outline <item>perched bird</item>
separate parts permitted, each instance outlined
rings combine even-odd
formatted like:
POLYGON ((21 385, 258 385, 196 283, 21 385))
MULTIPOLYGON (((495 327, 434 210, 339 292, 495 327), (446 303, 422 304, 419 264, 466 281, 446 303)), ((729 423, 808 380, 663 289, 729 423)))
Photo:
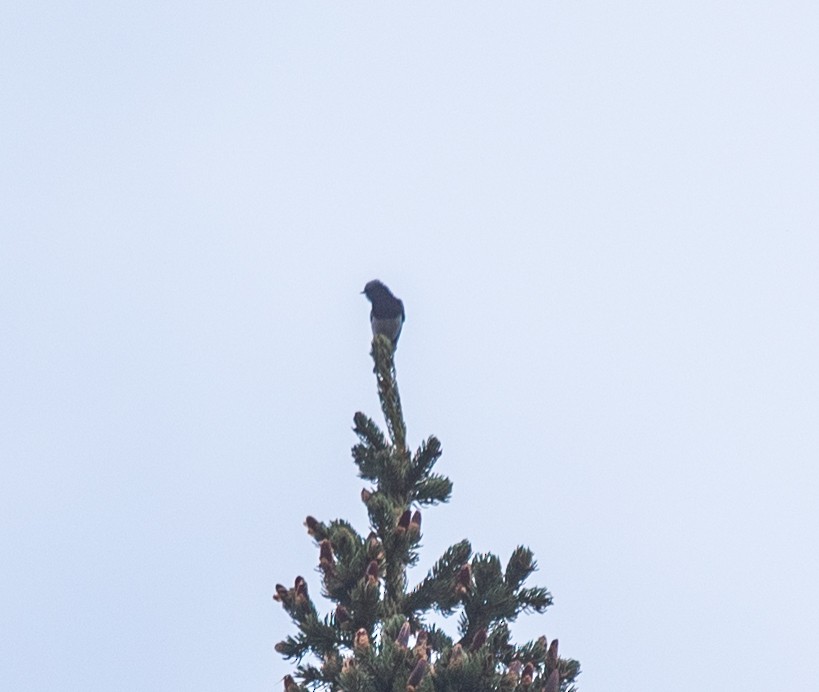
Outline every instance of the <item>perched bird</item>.
POLYGON ((388 288, 378 280, 374 280, 367 283, 362 292, 372 304, 372 308, 370 316, 373 336, 380 334, 385 336, 392 341, 393 347, 395 349, 405 318, 405 313, 402 301, 394 296, 388 288))

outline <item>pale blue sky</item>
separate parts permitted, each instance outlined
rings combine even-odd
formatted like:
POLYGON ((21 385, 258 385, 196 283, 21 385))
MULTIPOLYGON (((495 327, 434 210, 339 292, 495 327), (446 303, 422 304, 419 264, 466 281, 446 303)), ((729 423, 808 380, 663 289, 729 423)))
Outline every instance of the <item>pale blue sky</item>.
POLYGON ((819 550, 819 300, 819 5, 813 2, 275 3, 19 2, 0 8, 0 430, 0 688, 7 690, 277 690, 288 667, 271 648, 293 628, 272 598, 274 584, 303 574, 318 594, 317 553, 300 525, 306 514, 367 523, 349 450, 353 412, 378 413, 369 357, 368 303, 358 293, 368 279, 381 278, 406 302, 407 319, 397 356, 410 440, 437 434, 445 447, 440 469, 455 482, 453 502, 425 513, 424 567, 463 536, 505 559, 518 542, 533 548, 556 606, 514 627, 521 639, 545 633, 582 664, 581 691, 808 690, 819 676, 819 550))

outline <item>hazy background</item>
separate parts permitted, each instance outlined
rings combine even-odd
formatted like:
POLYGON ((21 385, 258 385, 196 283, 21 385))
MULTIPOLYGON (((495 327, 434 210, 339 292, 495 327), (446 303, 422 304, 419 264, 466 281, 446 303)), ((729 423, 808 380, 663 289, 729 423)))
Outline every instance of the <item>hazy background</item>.
POLYGON ((582 663, 581 690, 808 690, 818 678, 819 487, 819 228, 819 6, 814 2, 651 2, 381 3, 163 2, 17 2, 0 9, 0 636, 0 688, 7 690, 278 690, 288 667, 272 649, 293 627, 271 594, 301 573, 318 595, 317 552, 301 526, 305 515, 349 518, 368 531, 352 460, 352 414, 360 409, 380 419, 369 352, 368 304, 359 293, 367 279, 381 278, 405 301, 408 315, 396 360, 411 442, 436 433, 446 450, 438 468, 455 482, 452 504, 424 513, 424 571, 448 545, 464 537, 505 560, 518 542, 532 547, 541 567, 533 581, 554 593, 555 607, 513 627, 521 640, 544 633, 582 663))

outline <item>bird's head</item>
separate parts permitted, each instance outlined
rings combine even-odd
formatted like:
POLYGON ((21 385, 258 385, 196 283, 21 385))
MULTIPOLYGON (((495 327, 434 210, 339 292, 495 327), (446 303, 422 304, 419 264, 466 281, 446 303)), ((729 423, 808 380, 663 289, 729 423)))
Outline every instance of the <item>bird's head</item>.
POLYGON ((372 301, 381 296, 388 296, 393 297, 390 291, 380 280, 372 280, 366 284, 362 293, 366 295, 369 300, 372 301))

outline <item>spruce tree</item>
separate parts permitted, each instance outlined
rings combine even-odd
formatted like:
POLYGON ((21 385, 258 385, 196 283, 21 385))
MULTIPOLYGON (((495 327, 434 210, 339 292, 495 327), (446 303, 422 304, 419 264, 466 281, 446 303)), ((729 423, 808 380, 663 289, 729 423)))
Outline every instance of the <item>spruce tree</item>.
POLYGON ((325 522, 308 515, 304 525, 318 548, 318 567, 322 580, 322 595, 335 605, 327 615, 321 616, 301 575, 290 588, 277 583, 274 599, 280 602, 299 630, 276 645, 277 652, 298 664, 293 674, 284 678, 284 691, 315 690, 339 692, 481 692, 497 691, 570 692, 580 668, 577 661, 558 656, 558 641, 542 638, 519 645, 513 644, 508 626, 522 612, 543 613, 553 600, 545 588, 523 586, 537 567, 531 550, 517 546, 505 566, 492 553, 474 554, 468 539, 449 547, 421 581, 410 586, 407 571, 418 562, 421 536, 421 509, 450 500, 452 481, 432 471, 442 452, 440 441, 431 435, 411 454, 396 379, 393 345, 384 336, 376 336, 371 343, 378 393, 388 435, 361 411, 354 415, 354 430, 359 440, 351 452, 361 478, 372 484, 360 492, 371 522, 369 535, 360 535, 348 521, 337 519, 325 522), (427 620, 432 612, 447 616, 458 613, 457 635, 453 637, 427 620))

